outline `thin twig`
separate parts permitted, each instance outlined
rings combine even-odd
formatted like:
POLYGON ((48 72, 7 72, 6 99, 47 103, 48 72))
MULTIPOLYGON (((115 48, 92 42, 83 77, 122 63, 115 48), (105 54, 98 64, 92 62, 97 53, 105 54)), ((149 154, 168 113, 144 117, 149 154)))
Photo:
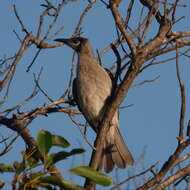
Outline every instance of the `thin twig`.
POLYGON ((150 83, 156 81, 159 77, 160 79, 160 75, 159 75, 153 79, 147 80, 145 80, 143 81, 133 85, 132 87, 137 87, 142 85, 146 83, 150 83))
MULTIPOLYGON (((81 114, 81 112, 77 110, 73 110, 66 107, 63 107, 57 106, 64 103, 69 103, 69 101, 64 99, 60 99, 58 100, 53 102, 38 108, 28 111, 21 113, 17 116, 18 119, 23 120, 27 118, 33 118, 33 119, 39 115, 47 115, 48 113, 63 112, 67 113, 68 114, 81 114)), ((29 122, 28 120, 27 122, 29 122)))
POLYGON ((139 173, 130 177, 119 183, 110 189, 113 190, 118 189, 120 186, 135 178, 139 177, 147 173, 148 172, 150 172, 157 164, 157 163, 153 165, 147 169, 142 172, 139 173))
POLYGON ((35 55, 33 59, 27 68, 26 72, 29 72, 32 66, 40 53, 42 49, 41 48, 39 49, 38 50, 35 55))
POLYGON ((69 114, 69 117, 74 124, 76 125, 84 139, 86 143, 90 146, 92 150, 96 150, 94 146, 91 144, 87 138, 86 134, 82 131, 81 126, 84 128, 85 127, 86 128, 87 127, 86 124, 81 124, 75 121, 73 117, 71 117, 73 116, 69 114))
MULTIPOLYGON (((146 35, 148 32, 150 26, 153 19, 153 18, 157 12, 157 11, 153 10, 155 9, 150 9, 148 15, 147 15, 144 29, 140 38, 140 44, 138 45, 141 45, 146 37, 146 35)), ((154 5, 152 6, 156 7, 157 10, 158 10, 158 6, 157 8, 156 6, 157 1, 154 1, 154 5)))
POLYGON ((33 91, 30 96, 25 99, 25 100, 18 104, 12 107, 2 111, 0 111, 0 114, 5 113, 9 113, 13 111, 14 110, 18 109, 22 106, 27 103, 33 98, 37 95, 38 91, 36 87, 37 86, 35 86, 33 91))
POLYGON ((127 12, 127 17, 126 15, 125 22, 127 28, 128 26, 128 24, 131 16, 132 10, 135 0, 131 0, 128 7, 127 12))
POLYGON ((61 31, 62 33, 63 28, 64 30, 64 25, 62 25, 55 33, 48 38, 50 40, 54 38, 55 38, 56 34, 57 36, 61 31))
POLYGON ((89 3, 81 15, 79 19, 79 21, 72 36, 76 36, 80 35, 80 28, 83 21, 85 17, 89 11, 92 7, 93 3, 89 3))
MULTIPOLYGON (((159 3, 168 5, 173 7, 175 3, 165 2, 164 2, 160 0, 159 1, 159 3)), ((180 7, 187 7, 187 5, 183 4, 178 4, 175 6, 180 7)))
POLYGON ((179 68, 179 50, 176 42, 176 69, 177 79, 179 83, 180 90, 181 96, 181 104, 180 119, 180 126, 178 139, 180 144, 181 142, 182 140, 183 142, 184 136, 184 122, 185 116, 186 106, 186 102, 185 87, 181 80, 181 78, 179 68))
POLYGON ((134 104, 130 104, 125 106, 120 106, 119 109, 124 109, 134 106, 134 104))
POLYGON ((130 50, 131 50, 131 54, 134 56, 136 53, 136 47, 135 43, 126 29, 125 24, 118 10, 118 8, 120 1, 119 1, 114 0, 110 1, 110 8, 116 24, 124 37, 124 38, 126 41, 128 45, 130 50))
POLYGON ((173 8, 172 17, 172 22, 175 22, 175 15, 177 8, 176 10, 179 0, 176 0, 172 7, 173 8))
POLYGON ((20 42, 21 43, 22 43, 22 39, 21 39, 16 31, 17 30, 13 30, 13 32, 16 36, 17 38, 20 42))
POLYGON ((47 40, 50 33, 53 28, 57 22, 58 18, 60 15, 60 13, 63 7, 64 7, 65 1, 63 1, 57 6, 59 7, 55 8, 52 6, 53 9, 57 11, 55 12, 54 16, 53 14, 54 18, 51 24, 49 24, 49 26, 45 35, 43 38, 43 40, 47 40))
POLYGON ((50 102, 54 102, 55 101, 51 98, 49 96, 41 87, 38 80, 36 78, 34 74, 34 81, 36 85, 38 88, 42 93, 50 102))
POLYGON ((172 167, 173 165, 176 161, 180 155, 185 149, 186 148, 190 145, 190 138, 180 144, 178 144, 178 146, 175 151, 168 159, 163 165, 162 167, 155 177, 154 177, 145 183, 141 186, 136 189, 138 190, 146 190, 155 185, 155 184, 159 184, 160 182, 166 174, 172 167))
POLYGON ((29 33, 23 23, 23 22, 19 16, 16 8, 16 6, 14 3, 13 8, 14 12, 16 17, 19 22, 20 26, 21 24, 22 31, 26 33, 26 34, 30 34, 29 33))
POLYGON ((40 17, 39 21, 40 19, 39 23, 36 37, 38 39, 40 39, 41 31, 42 33, 42 27, 44 22, 44 18, 46 14, 47 16, 49 9, 52 9, 50 7, 46 6, 46 8, 42 13, 40 16, 40 17))
POLYGON ((16 67, 21 58, 23 54, 26 50, 28 48, 28 44, 30 36, 30 34, 26 35, 24 39, 22 41, 20 48, 17 53, 14 57, 14 59, 11 65, 2 81, 0 81, 0 90, 2 90, 7 84, 7 88, 3 101, 1 101, 1 105, 5 103, 8 96, 8 94, 11 82, 15 73, 16 69, 16 67))
POLYGON ((20 135, 21 134, 17 134, 6 146, 3 151, 0 152, 0 156, 2 156, 11 150, 13 144, 20 135))
POLYGON ((189 158, 190 158, 190 153, 185 154, 182 158, 179 159, 175 162, 174 163, 172 167, 176 167, 177 166, 181 163, 189 158))
MULTIPOLYGON (((151 66, 160 64, 170 62, 168 61, 176 60, 176 56, 173 57, 171 57, 160 61, 154 62, 155 61, 150 61, 152 62, 148 64, 141 68, 142 69, 138 72, 141 72, 145 70, 146 69, 151 66)), ((184 52, 179 53, 178 57, 181 56, 186 56, 186 53, 190 51, 190 48, 189 48, 184 52)))
POLYGON ((187 176, 190 172, 190 164, 188 165, 175 173, 171 176, 170 176, 161 183, 154 188, 154 190, 162 190, 166 187, 171 184, 175 181, 181 178, 182 177, 183 177, 187 176))
POLYGON ((114 80, 113 89, 116 90, 117 88, 117 84, 121 71, 121 58, 119 53, 116 47, 112 44, 112 49, 117 59, 116 64, 117 62, 117 67, 115 77, 114 75, 114 80))

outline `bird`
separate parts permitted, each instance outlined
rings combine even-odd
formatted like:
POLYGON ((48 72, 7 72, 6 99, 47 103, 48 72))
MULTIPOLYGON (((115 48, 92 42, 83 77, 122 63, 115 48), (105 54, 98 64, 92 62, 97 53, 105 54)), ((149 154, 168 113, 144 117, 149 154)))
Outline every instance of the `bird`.
MULTIPOLYGON (((73 97, 79 109, 82 113, 89 124, 97 134, 99 131, 98 127, 104 115, 106 102, 111 95, 113 88, 113 78, 108 70, 102 67, 99 62, 95 57, 90 42, 87 38, 81 37, 72 37, 67 39, 63 38, 55 39, 55 41, 60 42, 65 44, 77 52, 78 56, 78 61, 76 71, 76 77, 73 81, 73 97)), ((115 113, 109 125, 109 129, 104 141, 103 150, 103 154, 102 158, 101 169, 103 168, 106 173, 108 173, 112 171, 115 165, 119 168, 124 168, 128 165, 134 165, 134 161, 133 157, 123 139, 119 130, 119 107, 115 113)))

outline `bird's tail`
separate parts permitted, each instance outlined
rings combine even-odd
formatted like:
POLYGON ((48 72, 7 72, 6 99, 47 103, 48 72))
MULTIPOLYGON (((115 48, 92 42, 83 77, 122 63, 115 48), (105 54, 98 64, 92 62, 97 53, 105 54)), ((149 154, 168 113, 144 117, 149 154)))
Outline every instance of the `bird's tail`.
POLYGON ((128 165, 132 165, 134 164, 134 160, 131 153, 130 152, 121 135, 118 126, 111 126, 104 142, 104 148, 103 155, 102 166, 107 173, 111 172, 113 169, 114 165, 118 165, 116 166, 120 168, 125 168, 127 164, 128 165))

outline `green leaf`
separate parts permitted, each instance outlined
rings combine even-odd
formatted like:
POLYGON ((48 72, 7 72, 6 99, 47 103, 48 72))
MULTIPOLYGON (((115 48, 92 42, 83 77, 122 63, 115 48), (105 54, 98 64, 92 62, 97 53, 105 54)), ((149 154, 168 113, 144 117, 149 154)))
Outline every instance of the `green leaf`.
POLYGON ((42 154, 47 155, 49 151, 52 146, 52 136, 50 132, 43 130, 41 130, 38 134, 37 138, 37 142, 39 150, 42 154))
POLYGON ((0 189, 2 189, 4 187, 5 183, 6 182, 0 181, 0 189))
POLYGON ((44 177, 41 177, 40 179, 40 183, 44 184, 43 183, 54 185, 62 188, 68 190, 85 190, 85 189, 78 185, 72 183, 68 181, 61 180, 61 179, 55 176, 48 176, 44 177))
POLYGON ((13 165, 15 169, 18 174, 22 173, 25 169, 26 167, 25 163, 21 162, 22 163, 15 161, 13 164, 13 165))
POLYGON ((30 174, 30 178, 33 179, 39 179, 37 178, 41 177, 45 175, 45 172, 40 171, 38 172, 31 172, 30 174))
POLYGON ((49 190, 55 190, 55 188, 50 185, 44 184, 42 184, 38 185, 44 189, 49 190))
POLYGON ((26 159, 28 166, 29 164, 29 166, 34 168, 34 167, 38 166, 40 159, 41 155, 38 149, 36 148, 38 147, 34 147, 34 148, 30 150, 28 148, 26 151, 22 152, 22 154, 24 158, 25 161, 26 159))
POLYGON ((5 163, 0 163, 0 171, 1 173, 6 172, 15 172, 14 168, 10 165, 4 164, 5 163))
POLYGON ((72 151, 70 153, 71 155, 84 153, 86 151, 83 149, 78 148, 80 149, 72 149, 72 151))
POLYGON ((62 160, 64 160, 67 156, 67 152, 61 151, 63 152, 53 153, 55 154, 50 154, 47 158, 45 162, 46 167, 49 168, 54 164, 59 161, 62 160))
POLYGON ((81 149, 74 149, 70 152, 60 151, 60 152, 49 155, 46 161, 46 167, 48 168, 50 167, 57 162, 65 159, 70 156, 77 154, 83 153, 85 150, 81 149))
POLYGON ((66 139, 61 136, 56 135, 52 135, 52 143, 54 146, 58 146, 66 148, 66 147, 70 146, 70 144, 66 139))
POLYGON ((107 186, 111 185, 112 181, 112 179, 106 175, 99 172, 95 170, 94 169, 87 166, 78 166, 80 167, 75 167, 69 170, 71 172, 75 174, 79 175, 83 177, 85 177, 95 182, 100 185, 105 186, 107 186))

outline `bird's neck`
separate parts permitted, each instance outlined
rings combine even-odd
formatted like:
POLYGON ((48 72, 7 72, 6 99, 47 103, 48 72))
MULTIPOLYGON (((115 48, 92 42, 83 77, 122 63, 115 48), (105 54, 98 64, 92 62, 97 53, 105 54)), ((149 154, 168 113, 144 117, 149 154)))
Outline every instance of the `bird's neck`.
POLYGON ((78 56, 78 60, 77 69, 78 72, 76 73, 89 73, 92 69, 93 71, 94 66, 98 64, 98 63, 93 54, 80 54, 79 52, 78 56))

